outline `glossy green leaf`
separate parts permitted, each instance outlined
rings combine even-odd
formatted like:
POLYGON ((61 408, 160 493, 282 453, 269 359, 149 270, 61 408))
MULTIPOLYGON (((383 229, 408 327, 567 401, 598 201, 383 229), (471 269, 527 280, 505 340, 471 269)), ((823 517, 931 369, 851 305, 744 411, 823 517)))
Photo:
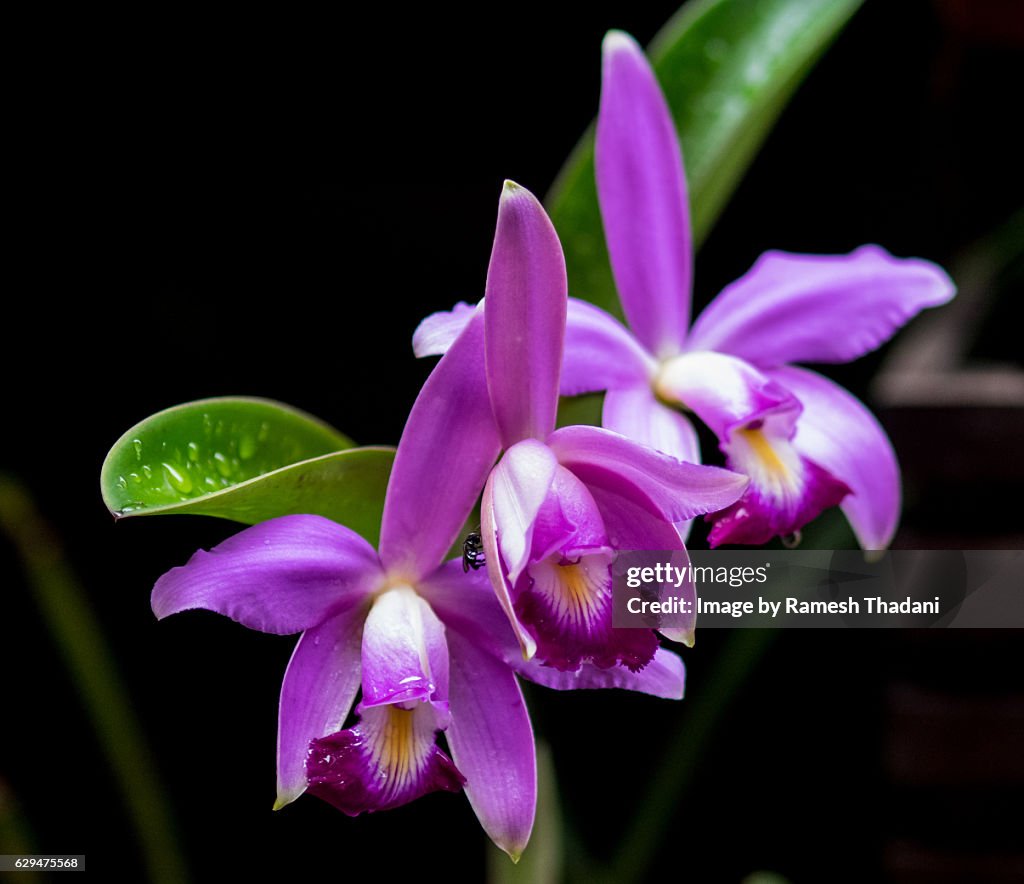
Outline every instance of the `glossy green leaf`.
MULTIPOLYGON (((680 135, 688 179, 695 246, 703 240, 797 86, 863 0, 696 0, 685 5, 652 42, 650 54, 680 135)), ((604 242, 594 180, 593 132, 592 127, 571 155, 546 201, 565 249, 571 293, 622 317, 604 242)))
POLYGON ((116 517, 156 514, 183 513, 216 516, 250 524, 285 514, 314 513, 342 522, 375 543, 379 529, 384 495, 395 451, 389 448, 353 448, 351 440, 313 417, 280 403, 251 398, 223 398, 197 401, 162 411, 129 430, 113 447, 103 466, 100 482, 105 503, 116 517))

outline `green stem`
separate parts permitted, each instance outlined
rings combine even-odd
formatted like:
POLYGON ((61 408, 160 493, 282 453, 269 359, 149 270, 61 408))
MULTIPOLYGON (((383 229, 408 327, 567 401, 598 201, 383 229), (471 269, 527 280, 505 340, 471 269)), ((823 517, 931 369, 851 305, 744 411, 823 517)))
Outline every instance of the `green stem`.
POLYGON ((118 784, 136 830, 150 880, 158 884, 177 884, 189 880, 176 844, 156 768, 126 690, 111 662, 112 656, 84 591, 74 576, 56 537, 37 511, 26 490, 10 477, 0 475, 0 530, 9 536, 20 556, 37 604, 81 697, 118 784))
POLYGON ((668 746, 644 800, 637 810, 613 860, 609 880, 622 884, 643 879, 654 858, 655 853, 673 820, 672 810, 681 792, 689 785, 698 766, 698 761, 706 750, 734 695, 744 683, 777 635, 777 630, 740 629, 733 631, 719 654, 714 668, 702 684, 700 694, 684 711, 679 729, 669 735, 668 746))
POLYGON ((6 782, 0 779, 0 854, 29 854, 35 852, 33 839, 14 794, 6 782))

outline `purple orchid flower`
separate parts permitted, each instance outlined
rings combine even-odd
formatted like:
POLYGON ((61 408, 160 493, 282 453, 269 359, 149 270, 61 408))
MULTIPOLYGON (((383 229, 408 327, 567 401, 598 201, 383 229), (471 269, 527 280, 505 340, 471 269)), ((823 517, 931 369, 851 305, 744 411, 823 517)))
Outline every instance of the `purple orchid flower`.
POLYGON ((628 34, 612 30, 604 40, 602 93, 596 140, 597 189, 613 271, 631 332, 595 306, 572 300, 561 392, 567 396, 606 389, 602 425, 686 461, 700 462, 695 428, 677 408, 694 412, 716 435, 729 466, 751 477, 750 487, 738 502, 712 517, 711 543, 763 543, 777 535, 791 535, 826 508, 839 503, 864 549, 884 549, 894 534, 900 506, 899 470, 891 443, 873 415, 850 393, 818 374, 788 363, 850 361, 881 345, 920 310, 950 301, 956 289, 944 270, 922 259, 896 259, 878 246, 864 246, 847 255, 827 256, 767 252, 708 306, 689 330, 692 252, 684 167, 672 119, 651 67, 639 46, 628 34))
MULTIPOLYGON (((500 603, 516 633, 525 656, 564 672, 577 672, 582 666, 642 671, 659 649, 654 630, 612 629, 611 565, 619 549, 686 549, 674 523, 726 507, 739 498, 748 479, 730 471, 684 463, 604 429, 582 426, 555 429, 567 307, 567 282, 562 249, 548 216, 531 192, 506 181, 487 278, 484 310, 486 382, 504 454, 486 481, 481 508, 481 532, 488 571, 500 603)), ((424 321, 413 342, 419 356, 445 349, 461 328, 478 320, 479 313, 464 305, 424 321)), ((692 644, 693 620, 687 626, 662 630, 667 636, 692 644)), ((693 596, 692 584, 681 592, 693 596)))
POLYGON ((253 526, 163 575, 153 588, 152 605, 158 618, 196 607, 221 613, 253 629, 276 634, 301 633, 281 686, 277 764, 278 808, 308 790, 350 815, 393 808, 434 790, 465 791, 482 825, 494 842, 515 859, 526 845, 533 822, 536 798, 535 741, 515 671, 555 689, 619 687, 677 700, 683 696, 684 668, 678 656, 661 648, 643 672, 603 671, 590 665, 568 674, 526 662, 485 573, 464 573, 460 559, 443 562, 474 505, 501 448, 483 373, 484 329, 482 318, 467 325, 421 389, 404 430, 387 490, 378 551, 352 530, 313 514, 285 516, 253 526), (357 724, 344 728, 360 689, 357 724), (450 757, 437 743, 443 731, 450 757))

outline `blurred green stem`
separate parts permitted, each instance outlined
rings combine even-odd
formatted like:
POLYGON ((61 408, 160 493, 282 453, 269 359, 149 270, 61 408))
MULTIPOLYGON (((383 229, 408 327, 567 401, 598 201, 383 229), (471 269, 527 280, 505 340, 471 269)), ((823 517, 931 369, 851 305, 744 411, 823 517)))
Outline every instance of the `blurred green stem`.
POLYGON ((34 852, 34 846, 32 838, 17 801, 13 793, 5 781, 0 780, 0 854, 25 854, 34 852))
POLYGON ((668 735, 668 746, 642 803, 637 809, 613 859, 608 880, 621 884, 643 880, 669 827, 674 821, 673 809, 695 774, 699 760, 706 751, 732 700, 778 634, 776 630, 738 629, 732 632, 719 654, 713 669, 703 681, 698 698, 686 705, 679 730, 668 735))
POLYGON ((78 690, 135 826, 150 880, 158 884, 179 884, 189 880, 176 844, 156 769, 126 690, 111 662, 113 658, 85 594, 66 562, 58 540, 37 511, 27 491, 11 477, 0 475, 0 529, 9 537, 22 560, 26 575, 44 620, 78 690))

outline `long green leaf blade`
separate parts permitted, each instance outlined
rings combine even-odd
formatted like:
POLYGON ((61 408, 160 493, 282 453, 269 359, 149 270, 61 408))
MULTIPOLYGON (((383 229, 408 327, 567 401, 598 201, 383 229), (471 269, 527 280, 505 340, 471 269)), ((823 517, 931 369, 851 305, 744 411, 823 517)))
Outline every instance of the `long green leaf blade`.
MULTIPOLYGON (((863 0, 696 0, 685 5, 652 41, 650 54, 679 132, 687 171, 695 246, 702 242, 797 86, 856 10, 863 0)), ((604 241, 594 181, 593 132, 591 128, 571 155, 546 201, 565 250, 571 293, 622 317, 604 241)))

